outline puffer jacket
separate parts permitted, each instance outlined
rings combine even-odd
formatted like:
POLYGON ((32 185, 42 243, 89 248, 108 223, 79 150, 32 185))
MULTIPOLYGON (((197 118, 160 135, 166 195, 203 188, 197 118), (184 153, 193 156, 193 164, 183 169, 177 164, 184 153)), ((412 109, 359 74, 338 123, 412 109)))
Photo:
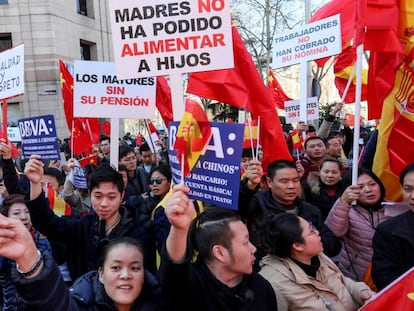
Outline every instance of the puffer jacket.
POLYGON ((268 255, 262 259, 260 274, 270 282, 276 293, 278 305, 278 311, 298 311, 302 310, 311 311, 333 310, 338 311, 348 311, 357 310, 363 303, 361 296, 361 292, 369 289, 365 283, 361 282, 355 282, 348 278, 344 277, 336 265, 324 254, 320 253, 318 256, 320 264, 316 274, 316 278, 309 277, 302 268, 297 265, 294 261, 288 258, 281 258, 272 255, 268 255))
MULTIPOLYGON (((23 300, 19 296, 16 291, 15 285, 11 277, 11 272, 16 266, 15 262, 9 259, 0 256, 0 283, 2 291, 3 299, 2 311, 18 311, 29 310, 23 300)), ((47 252, 51 254, 51 246, 47 238, 41 235, 38 231, 34 230, 33 233, 33 238, 35 243, 37 247, 42 253, 47 252)))
MULTIPOLYGON (((12 272, 12 277, 18 291, 22 298, 27 302, 28 310, 35 311, 95 311, 116 311, 117 309, 106 293, 104 287, 100 282, 96 271, 92 271, 83 276, 78 279, 70 290, 66 286, 58 268, 51 256, 46 253, 43 254, 44 264, 42 269, 39 274, 29 279, 23 278, 14 268, 12 272)), ((155 278, 147 272, 144 277, 144 283, 140 295, 131 308, 131 311, 161 311, 161 290, 155 278)))
POLYGON ((372 245, 372 239, 378 225, 386 220, 406 211, 407 207, 403 204, 397 204, 383 203, 381 208, 377 210, 368 209, 358 205, 353 206, 345 203, 338 199, 333 206, 325 222, 325 223, 336 236, 342 238, 343 246, 340 253, 339 266, 344 275, 357 281, 361 281, 368 266, 372 259, 373 250, 372 245))

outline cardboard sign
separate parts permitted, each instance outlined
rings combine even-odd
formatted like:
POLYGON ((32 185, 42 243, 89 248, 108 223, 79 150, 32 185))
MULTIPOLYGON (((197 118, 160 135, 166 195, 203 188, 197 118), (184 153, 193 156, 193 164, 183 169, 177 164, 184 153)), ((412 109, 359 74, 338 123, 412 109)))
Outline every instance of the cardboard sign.
MULTIPOLYGON (((214 205, 237 210, 238 206, 239 189, 241 176, 240 167, 242 151, 242 145, 244 134, 244 124, 231 123, 219 123, 211 122, 212 137, 206 148, 205 153, 201 155, 190 175, 184 179, 185 184, 191 189, 189 196, 190 198, 213 204, 214 205)), ((170 163, 172 170, 174 183, 179 183, 181 179, 180 165, 176 156, 176 151, 172 148, 177 131, 179 126, 179 122, 171 122, 169 128, 169 147, 170 163)))
POLYGON ((115 61, 117 69, 117 74, 121 79, 214 70, 234 67, 233 56, 230 10, 230 1, 222 0, 177 1, 155 0, 126 0, 122 1, 110 0, 109 3, 115 61))
MULTIPOLYGON (((286 122, 287 123, 297 122, 301 120, 300 115, 300 101, 298 100, 294 100, 285 102, 286 122)), ((307 115, 306 120, 311 121, 311 120, 315 120, 319 118, 319 113, 318 98, 316 97, 312 97, 307 99, 307 115)))
POLYGON ((290 31, 276 34, 273 40, 273 68, 279 68, 333 55, 340 53, 342 49, 340 23, 340 16, 339 14, 320 20, 316 22, 303 25, 290 31))
POLYGON ((0 99, 5 99, 19 95, 24 94, 24 43, 11 49, 4 51, 0 53, 0 99))
POLYGON ((37 117, 21 119, 18 122, 22 144, 23 157, 27 159, 33 154, 40 155, 43 161, 48 160, 60 160, 60 153, 56 130, 54 115, 46 115, 37 117))
POLYGON ((119 80, 115 72, 115 64, 106 62, 80 61, 74 61, 74 116, 79 117, 87 117, 110 118, 114 117, 123 118, 140 118, 153 119, 155 116, 155 110, 156 78, 153 77, 119 80))

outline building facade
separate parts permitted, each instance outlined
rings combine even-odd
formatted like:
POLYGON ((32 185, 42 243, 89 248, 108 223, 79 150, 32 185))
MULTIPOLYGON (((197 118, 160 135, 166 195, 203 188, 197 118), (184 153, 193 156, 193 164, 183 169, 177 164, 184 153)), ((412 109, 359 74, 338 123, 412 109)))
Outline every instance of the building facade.
POLYGON ((17 119, 50 114, 54 115, 59 139, 70 136, 66 123, 60 86, 59 58, 71 65, 76 60, 113 61, 113 55, 112 42, 108 9, 108 1, 94 0, 72 0, 68 1, 50 0, 0 0, 0 51, 13 47, 24 42, 25 54, 25 90, 24 95, 8 100, 8 126, 16 126, 17 119))

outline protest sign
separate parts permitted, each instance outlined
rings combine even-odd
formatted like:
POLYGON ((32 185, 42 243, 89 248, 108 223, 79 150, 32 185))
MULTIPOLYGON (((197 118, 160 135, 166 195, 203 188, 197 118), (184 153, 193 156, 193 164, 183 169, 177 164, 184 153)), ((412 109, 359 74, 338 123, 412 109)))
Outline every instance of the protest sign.
POLYGON ((273 40, 273 68, 279 68, 329 56, 338 54, 342 51, 339 14, 327 18, 298 27, 286 32, 276 34, 273 40))
MULTIPOLYGON (((301 120, 300 111, 300 101, 298 100, 294 100, 285 102, 286 122, 287 123, 297 122, 301 120)), ((312 97, 307 99, 307 113, 306 120, 311 121, 311 120, 315 120, 319 118, 319 113, 318 98, 316 97, 312 97)))
POLYGON ((54 115, 46 115, 31 118, 27 118, 18 120, 19 129, 22 142, 22 149, 24 157, 27 159, 33 154, 41 155, 42 160, 60 160, 60 153, 56 130, 54 115))
POLYGON ((74 186, 78 189, 88 189, 86 171, 85 173, 85 169, 83 168, 78 164, 74 166, 73 169, 70 174, 72 175, 69 177, 73 178, 73 182, 74 186))
POLYGON ((87 117, 110 118, 114 117, 123 118, 144 118, 153 119, 155 116, 155 110, 156 78, 152 77, 144 78, 138 78, 123 80, 119 80, 115 72, 115 64, 107 62, 79 61, 74 61, 74 117, 87 117))
POLYGON ((230 11, 230 2, 225 0, 174 1, 158 0, 126 0, 122 1, 110 0, 109 4, 115 62, 118 76, 122 79, 153 76, 230 68, 234 67, 233 56, 230 11))
POLYGON ((13 48, 7 50, 0 53, 0 99, 5 99, 13 97, 19 95, 24 94, 24 43, 13 48))
MULTIPOLYGON (((211 122, 212 137, 204 152, 196 163, 189 176, 184 178, 184 182, 190 189, 190 198, 223 207, 237 210, 238 206, 239 187, 241 175, 240 168, 242 149, 242 145, 244 134, 244 124, 231 123, 219 123, 211 122)), ((177 131, 179 126, 179 122, 171 122, 169 128, 169 146, 170 163, 172 170, 174 183, 179 183, 181 179, 181 174, 179 162, 176 156, 176 151, 172 148, 177 131)))

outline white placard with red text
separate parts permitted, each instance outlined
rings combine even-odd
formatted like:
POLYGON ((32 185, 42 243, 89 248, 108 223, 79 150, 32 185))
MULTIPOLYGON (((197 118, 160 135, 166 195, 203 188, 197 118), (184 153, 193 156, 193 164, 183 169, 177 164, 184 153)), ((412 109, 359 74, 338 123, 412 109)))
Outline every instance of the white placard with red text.
POLYGON ((273 40, 273 68, 279 68, 312 60, 334 55, 340 53, 342 49, 341 39, 340 18, 339 14, 323 19, 313 23, 306 24, 300 27, 295 28, 290 31, 276 34, 273 40))
POLYGON ((150 77, 119 80, 116 75, 114 63, 86 61, 74 61, 74 117, 127 118, 154 119, 155 115, 156 87, 156 77, 150 77))
MULTIPOLYGON (((304 119, 300 117, 300 101, 298 100, 293 100, 289 101, 285 101, 286 123, 298 122, 299 121, 304 119)), ((319 111, 318 98, 316 97, 312 97, 307 99, 307 113, 306 120, 308 121, 315 120, 319 118, 319 111)))
POLYGON ((121 1, 111 0, 109 2, 115 62, 117 69, 117 75, 121 78, 128 78, 143 77, 233 68, 234 64, 233 59, 230 7, 230 0, 197 0, 185 1, 151 0, 125 0, 121 1))

